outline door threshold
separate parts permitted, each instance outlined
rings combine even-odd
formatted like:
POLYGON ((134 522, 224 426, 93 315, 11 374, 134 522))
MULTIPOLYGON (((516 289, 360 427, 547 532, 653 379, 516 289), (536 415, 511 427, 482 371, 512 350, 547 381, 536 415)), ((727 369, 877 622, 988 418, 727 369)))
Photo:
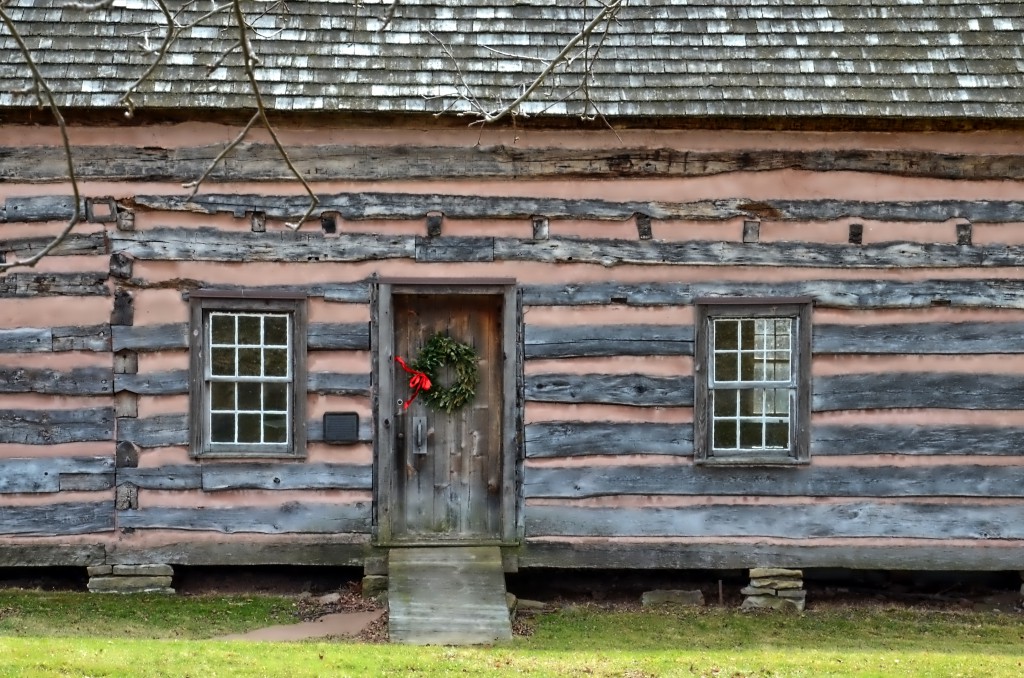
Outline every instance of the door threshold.
POLYGON ((411 548, 436 547, 472 547, 485 546, 508 547, 518 547, 520 543, 514 542, 507 542, 499 540, 489 540, 485 539, 475 540, 466 540, 413 539, 409 540, 398 540, 387 542, 377 542, 372 545, 379 548, 402 548, 407 547, 411 548))

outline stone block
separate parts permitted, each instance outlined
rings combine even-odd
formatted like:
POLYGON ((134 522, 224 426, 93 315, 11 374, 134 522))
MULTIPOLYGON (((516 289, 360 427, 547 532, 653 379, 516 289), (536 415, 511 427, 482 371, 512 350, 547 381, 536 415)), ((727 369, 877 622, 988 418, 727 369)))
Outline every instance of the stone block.
POLYGON ((779 590, 784 589, 799 589, 803 588, 803 579, 791 579, 774 577, 772 578, 752 578, 750 584, 753 587, 779 590))
POLYGON ((544 610, 548 609, 548 605, 544 602, 519 598, 517 601, 517 608, 520 610, 544 610))
POLYGON ((740 594, 747 596, 776 595, 776 590, 771 588, 761 588, 752 586, 748 586, 741 589, 740 594))
POLYGON ((97 565, 87 567, 87 574, 91 577, 109 575, 113 572, 113 565, 97 565))
POLYGON ((789 577, 802 578, 802 570, 778 568, 754 568, 749 571, 751 579, 759 578, 778 577, 789 577))
POLYGON ((517 606, 518 599, 513 593, 506 592, 505 596, 506 600, 506 604, 509 609, 510 613, 515 613, 517 606))
POLYGON ((697 606, 703 606, 705 603, 702 592, 698 590, 651 590, 643 593, 641 602, 644 607, 648 606, 669 604, 674 605, 697 606))
POLYGON ((388 574, 388 562, 386 556, 376 556, 372 557, 369 557, 364 560, 364 575, 385 576, 388 574))
POLYGON ((173 576, 173 570, 172 566, 164 564, 139 564, 135 565, 113 565, 113 575, 118 576, 173 576))
POLYGON ((175 593, 171 586, 172 577, 168 576, 112 576, 108 577, 92 577, 88 583, 88 589, 92 592, 119 593, 175 593))
POLYGON ((367 598, 376 597, 381 594, 387 592, 388 588, 388 576, 369 575, 363 577, 361 587, 362 595, 367 598))
POLYGON ((764 609, 768 609, 786 612, 802 612, 805 607, 805 601, 772 596, 750 596, 745 599, 740 608, 742 611, 746 611, 764 609))
POLYGON ((806 600, 807 591, 800 589, 798 590, 781 590, 777 592, 777 596, 781 598, 800 600, 806 600))

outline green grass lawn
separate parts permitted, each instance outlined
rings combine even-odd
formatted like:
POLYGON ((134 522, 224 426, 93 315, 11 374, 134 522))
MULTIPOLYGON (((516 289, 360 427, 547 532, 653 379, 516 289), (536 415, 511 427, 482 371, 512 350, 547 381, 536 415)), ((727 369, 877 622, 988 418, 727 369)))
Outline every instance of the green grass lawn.
POLYGON ((237 597, 111 596, 83 594, 0 591, 0 676, 284 676, 517 675, 558 676, 711 676, 723 678, 746 676, 1024 676, 1024 618, 1018 614, 949 612, 878 608, 809 610, 805 615, 747 614, 717 608, 611 612, 587 606, 536 616, 533 634, 493 648, 425 648, 340 642, 264 643, 212 641, 211 637, 295 620, 292 599, 256 596, 237 597))

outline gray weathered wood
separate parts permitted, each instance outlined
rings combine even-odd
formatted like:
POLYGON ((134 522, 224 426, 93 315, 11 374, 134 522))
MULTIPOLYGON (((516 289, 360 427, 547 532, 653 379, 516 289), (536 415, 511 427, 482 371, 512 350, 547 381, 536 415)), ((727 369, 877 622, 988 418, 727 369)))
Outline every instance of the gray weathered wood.
POLYGON ((112 501, 61 503, 34 505, 0 506, 0 534, 52 536, 109 532, 114 530, 114 509, 112 501))
MULTIPOLYGON (((113 543, 106 547, 106 562, 114 564, 159 563, 200 566, 265 565, 326 565, 334 567, 362 567, 366 557, 372 554, 373 550, 362 535, 345 534, 342 541, 327 535, 319 535, 314 538, 298 538, 289 534, 286 540, 278 541, 234 539, 225 542, 181 540, 175 543, 156 546, 142 546, 131 541, 113 543)), ((3 548, 0 544, 0 563, 3 557, 3 548)))
MULTIPOLYGON (((132 442, 142 448, 149 448, 167 446, 180 446, 187 445, 189 441, 188 416, 184 414, 166 414, 143 418, 118 418, 118 440, 132 442)), ((323 442, 322 417, 307 421, 306 433, 308 442, 323 442)), ((372 428, 370 422, 361 417, 359 432, 359 442, 368 442, 372 440, 372 428)))
MULTIPOLYGON (((50 251, 49 256, 100 255, 106 253, 107 247, 106 238, 104 232, 84 233, 76 233, 72 232, 65 237, 54 249, 50 251)), ((19 258, 27 258, 35 255, 49 245, 53 239, 52 235, 51 236, 30 237, 12 238, 0 240, 0 250, 6 251, 19 258)))
MULTIPOLYGON (((557 218, 625 220, 638 213, 657 219, 721 221, 744 217, 791 221, 828 221, 849 218, 889 221, 942 222, 957 218, 976 223, 1007 223, 1024 221, 1024 201, 954 200, 879 202, 832 200, 779 200, 755 201, 743 198, 733 198, 688 202, 635 201, 615 202, 596 199, 571 200, 552 198, 468 196, 462 195, 375 193, 319 195, 319 212, 337 212, 346 220, 375 219, 421 219, 431 212, 441 212, 448 218, 471 219, 501 218, 510 219, 528 219, 536 215, 557 218)), ((294 219, 306 213, 309 201, 303 197, 243 194, 201 194, 190 198, 183 196, 135 196, 136 204, 153 209, 187 211, 210 214, 229 213, 241 218, 250 212, 259 211, 274 219, 294 219)))
POLYGON ((368 532, 370 525, 370 504, 366 502, 347 504, 335 504, 308 502, 289 502, 278 507, 246 506, 227 508, 180 508, 156 507, 120 512, 118 516, 118 526, 140 529, 153 528, 230 533, 261 533, 266 534, 368 532))
POLYGON ((1024 546, 982 548, 977 545, 958 546, 940 545, 855 545, 828 546, 785 543, 702 543, 697 548, 687 544, 622 542, 582 543, 577 542, 537 541, 527 543, 519 552, 519 567, 579 569, 676 569, 748 569, 759 567, 827 568, 953 571, 1003 571, 1017 569, 1024 556, 1024 546))
POLYGON ((650 537, 661 536, 696 537, 768 537, 794 539, 809 538, 856 538, 865 537, 943 539, 1024 539, 1024 505, 921 504, 913 503, 891 504, 860 501, 840 504, 756 505, 726 505, 636 508, 626 507, 532 506, 526 509, 527 534, 533 536, 650 537))
POLYGON ((415 257, 418 262, 489 262, 495 260, 495 245, 496 239, 491 237, 448 237, 426 238, 421 237, 416 239, 415 257))
POLYGON ((618 325, 576 326, 529 326, 525 327, 525 349, 527 358, 559 358, 627 355, 635 356, 652 355, 693 355, 693 325, 618 325))
POLYGON ((188 345, 187 337, 188 323, 169 323, 165 324, 134 326, 111 326, 112 340, 112 347, 114 351, 130 350, 142 352, 148 352, 165 350, 186 349, 188 345))
POLYGON ((111 328, 107 323, 89 326, 72 326, 56 327, 52 329, 52 350, 56 352, 69 351, 82 351, 105 352, 111 350, 111 328))
POLYGON ((21 353, 50 352, 53 346, 52 331, 48 328, 19 328, 15 329, 0 329, 0 353, 21 353))
POLYGON ((208 228, 191 229, 155 228, 144 231, 114 233, 111 237, 113 251, 131 254, 136 260, 175 260, 241 262, 262 261, 294 261, 350 262, 394 258, 415 258, 415 236, 348 233, 328 238, 321 232, 303 230, 256 233, 248 231, 225 231, 208 228))
MULTIPOLYGON (((289 157, 303 176, 315 176, 319 180, 437 179, 439 167, 444 167, 446 176, 466 178, 542 178, 697 177, 732 172, 752 172, 792 168, 810 171, 855 171, 901 176, 981 180, 1024 180, 1024 157, 1010 153, 995 154, 943 153, 917 150, 831 149, 751 149, 720 151, 687 151, 668 148, 534 148, 506 145, 417 147, 413 154, 404 146, 356 146, 333 144, 289 147, 289 157)), ((76 175, 81 179, 185 182, 203 174, 223 147, 219 146, 192 146, 181 148, 163 148, 110 145, 73 149, 76 175)), ((228 161, 214 166, 209 181, 265 181, 293 179, 288 168, 282 165, 276 148, 270 144, 244 143, 234 148, 228 161)), ((0 147, 0 179, 34 182, 62 181, 66 175, 66 161, 60 147, 0 147)))
MULTIPOLYGON (((691 455, 693 451, 693 430, 690 424, 631 423, 600 422, 554 422, 528 424, 525 429, 526 457, 537 458, 606 455, 652 454, 679 456, 691 455)), ((528 471, 532 479, 535 468, 528 471)))
POLYGON ((368 323, 309 323, 307 335, 308 349, 313 350, 369 350, 369 328, 368 323))
POLYGON ((117 485, 129 483, 143 489, 170 490, 202 489, 202 467, 196 463, 192 465, 167 465, 158 467, 128 468, 117 468, 117 485))
POLYGON ((52 493, 62 489, 62 474, 91 475, 104 475, 114 472, 114 461, 112 457, 96 456, 75 456, 73 457, 16 458, 0 459, 0 493, 52 493))
POLYGON ((97 544, 58 544, 38 543, 0 543, 0 567, 44 567, 48 566, 69 567, 85 567, 102 564, 105 556, 104 546, 97 544))
POLYGON ((905 426, 893 425, 820 425, 812 427, 812 450, 813 454, 836 455, 880 454, 926 455, 971 455, 1018 456, 1024 454, 1018 430, 1014 427, 954 425, 905 426))
POLYGON ((60 474, 59 487, 60 491, 104 491, 113 489, 115 485, 115 474, 113 472, 98 474, 84 474, 80 473, 60 474))
POLYGON ((662 378, 635 374, 590 374, 583 375, 565 374, 527 375, 525 382, 525 396, 527 401, 567 403, 595 403, 643 406, 691 406, 693 402, 693 379, 688 376, 662 378))
POLYGON ((828 411, 903 408, 941 408, 979 410, 988 409, 1024 409, 1024 376, 1003 374, 947 373, 908 373, 859 374, 817 377, 813 383, 812 410, 821 412, 828 411))
POLYGON ((813 350, 817 354, 948 354, 957 355, 980 354, 1024 354, 1024 323, 1010 322, 965 322, 961 323, 910 323, 875 325, 815 325, 814 330, 813 350))
POLYGON ((368 395, 370 391, 370 374, 350 374, 326 372, 313 372, 308 374, 308 390, 316 393, 330 395, 368 395))
MULTIPOLYGON (((14 197, 8 197, 5 202, 2 221, 11 222, 36 222, 65 220, 71 217, 74 211, 74 200, 72 196, 42 195, 44 196, 14 197)), ((84 220, 85 214, 85 199, 83 198, 80 205, 80 215, 84 220)))
POLYGON ((114 374, 114 392, 128 392, 141 395, 165 395, 188 394, 188 370, 172 370, 167 372, 136 374, 114 374))
POLYGON ((692 304, 694 299, 705 297, 812 297, 815 307, 866 309, 875 308, 926 308, 936 304, 945 306, 979 308, 1024 308, 1024 288, 1019 281, 1006 279, 940 280, 909 281, 818 280, 774 283, 739 282, 665 283, 623 284, 608 282, 556 285, 524 285, 524 301, 529 306, 621 305, 654 307, 692 304))
POLYGON ((110 368, 95 367, 79 368, 68 371, 59 371, 41 368, 18 368, 0 367, 0 393, 36 393, 54 395, 106 395, 112 393, 113 383, 113 374, 110 368))
POLYGON ((308 463, 304 464, 203 464, 202 469, 202 486, 205 491, 250 489, 272 490, 301 490, 334 489, 371 490, 371 467, 367 464, 308 463))
POLYGON ((526 497, 531 498, 577 498, 618 495, 651 495, 867 497, 1024 497, 1024 467, 1016 466, 948 465, 912 467, 881 466, 876 467, 714 468, 685 465, 623 465, 617 466, 547 468, 530 468, 525 479, 526 497))
POLYGON ((113 408, 106 407, 64 410, 42 410, 10 409, 0 410, 0 443, 14 443, 40 445, 49 445, 76 442, 114 440, 114 421, 113 408))
POLYGON ((12 272, 0 277, 0 298, 23 298, 49 296, 110 296, 110 291, 106 285, 107 273, 94 272, 58 273, 28 272, 12 272))

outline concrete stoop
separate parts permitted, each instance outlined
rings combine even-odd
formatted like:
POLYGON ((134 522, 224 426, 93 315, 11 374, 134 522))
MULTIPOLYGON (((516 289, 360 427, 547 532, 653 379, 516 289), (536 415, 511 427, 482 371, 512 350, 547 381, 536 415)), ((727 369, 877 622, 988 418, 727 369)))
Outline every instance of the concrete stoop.
POLYGON ((389 634, 392 642, 423 645, 466 645, 485 644, 512 639, 511 626, 501 554, 499 547, 431 547, 392 549, 389 556, 388 591, 389 617, 389 634))
POLYGON ((92 566, 88 568, 88 591, 99 593, 160 593, 171 594, 176 593, 172 587, 173 569, 169 564, 146 564, 144 565, 108 565, 92 566))

